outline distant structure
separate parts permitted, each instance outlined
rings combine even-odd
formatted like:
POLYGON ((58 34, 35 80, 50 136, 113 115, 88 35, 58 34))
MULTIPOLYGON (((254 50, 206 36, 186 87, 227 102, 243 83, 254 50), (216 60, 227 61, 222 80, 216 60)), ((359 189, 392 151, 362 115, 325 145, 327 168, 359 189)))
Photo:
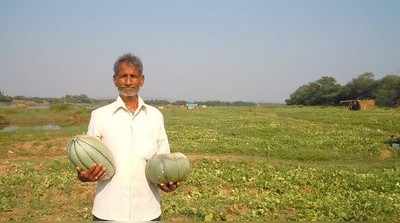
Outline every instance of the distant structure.
POLYGON ((366 99, 362 100, 346 100, 340 101, 340 103, 345 105, 349 110, 367 110, 375 108, 375 100, 371 99, 366 99))
POLYGON ((186 106, 187 110, 192 110, 197 108, 198 106, 198 104, 191 103, 187 103, 186 106))

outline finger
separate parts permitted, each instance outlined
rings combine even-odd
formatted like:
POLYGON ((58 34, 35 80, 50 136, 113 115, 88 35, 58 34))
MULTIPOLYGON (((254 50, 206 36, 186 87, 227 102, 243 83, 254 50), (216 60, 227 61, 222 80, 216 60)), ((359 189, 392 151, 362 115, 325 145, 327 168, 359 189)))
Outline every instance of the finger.
POLYGON ((159 185, 160 189, 161 189, 165 192, 169 192, 169 188, 164 184, 161 184, 159 185))
POLYGON ((98 179, 102 179, 101 178, 105 173, 105 171, 103 167, 101 167, 101 169, 97 175, 95 177, 96 181, 98 179))
POLYGON ((96 170, 98 167, 98 166, 99 165, 96 164, 92 165, 89 169, 89 175, 93 175, 93 174, 96 170))
POLYGON ((178 186, 178 182, 170 182, 169 181, 168 186, 178 186))
POLYGON ((95 170, 91 173, 91 177, 95 180, 99 179, 97 178, 99 177, 97 177, 102 170, 102 167, 100 166, 96 166, 95 170))
POLYGON ((176 188, 176 182, 168 182, 168 188, 171 190, 175 190, 176 188))
POLYGON ((166 185, 169 193, 170 192, 171 192, 175 190, 176 189, 174 185, 172 184, 168 184, 166 185))
POLYGON ((82 177, 82 173, 81 168, 77 166, 76 169, 78 177, 81 178, 82 177))
POLYGON ((174 184, 169 186, 170 191, 172 191, 176 190, 177 186, 174 184))
POLYGON ((76 170, 79 176, 80 174, 81 176, 81 168, 77 166, 76 169, 76 170))
POLYGON ((89 170, 84 170, 80 169, 81 171, 80 170, 79 175, 87 178, 89 175, 89 170))

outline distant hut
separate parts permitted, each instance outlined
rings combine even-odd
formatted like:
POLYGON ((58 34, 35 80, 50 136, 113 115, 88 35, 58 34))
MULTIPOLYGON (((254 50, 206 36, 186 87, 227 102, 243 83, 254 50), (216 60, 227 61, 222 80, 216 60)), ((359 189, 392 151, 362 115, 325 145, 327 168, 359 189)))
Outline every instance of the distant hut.
POLYGON ((346 100, 340 101, 340 103, 345 105, 349 110, 367 110, 375 108, 375 100, 371 99, 366 99, 362 100, 346 100))
POLYGON ((198 106, 198 104, 191 103, 187 103, 186 106, 187 110, 191 110, 197 108, 198 106))

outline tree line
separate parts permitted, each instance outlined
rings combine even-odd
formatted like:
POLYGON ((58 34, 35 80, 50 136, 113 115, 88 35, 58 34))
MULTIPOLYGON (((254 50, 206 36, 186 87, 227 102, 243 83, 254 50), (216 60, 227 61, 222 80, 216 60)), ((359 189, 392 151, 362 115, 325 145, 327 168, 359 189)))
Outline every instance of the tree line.
POLYGON ((171 102, 167 100, 164 100, 155 99, 151 100, 146 100, 146 103, 153 105, 161 106, 170 105, 168 104, 179 106, 183 106, 187 104, 194 103, 192 104, 211 106, 256 106, 257 104, 253 102, 243 101, 236 101, 232 102, 215 100, 213 101, 194 101, 194 102, 183 100, 178 100, 171 102))
POLYGON ((375 79, 374 74, 369 72, 366 72, 353 79, 344 85, 339 84, 334 77, 328 76, 323 76, 319 79, 301 86, 292 93, 289 98, 285 100, 286 104, 291 105, 338 105, 343 100, 368 99, 375 99, 377 105, 381 106, 394 107, 400 106, 400 75, 387 75, 380 79, 375 79))
MULTIPOLYGON (((22 100, 33 101, 37 103, 43 103, 48 102, 54 104, 70 103, 71 104, 81 103, 84 104, 110 103, 114 100, 110 99, 97 99, 91 98, 84 94, 74 95, 66 95, 62 97, 58 98, 45 98, 37 97, 15 96, 13 97, 5 95, 4 93, 0 91, 0 102, 10 102, 14 100, 22 100)), ((182 100, 171 101, 159 99, 152 99, 144 101, 148 104, 157 106, 174 105, 181 106, 190 103, 201 105, 212 106, 254 106, 257 104, 253 102, 239 101, 230 102, 222 101, 197 101, 193 102, 182 100)))

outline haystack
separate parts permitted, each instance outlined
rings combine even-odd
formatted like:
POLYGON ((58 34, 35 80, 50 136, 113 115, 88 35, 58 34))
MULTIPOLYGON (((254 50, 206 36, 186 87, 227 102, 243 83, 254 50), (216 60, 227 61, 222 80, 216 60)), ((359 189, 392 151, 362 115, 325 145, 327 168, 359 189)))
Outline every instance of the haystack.
POLYGON ((340 103, 345 105, 349 110, 367 110, 375 108, 375 100, 371 99, 366 99, 362 100, 346 100, 340 101, 340 103))

